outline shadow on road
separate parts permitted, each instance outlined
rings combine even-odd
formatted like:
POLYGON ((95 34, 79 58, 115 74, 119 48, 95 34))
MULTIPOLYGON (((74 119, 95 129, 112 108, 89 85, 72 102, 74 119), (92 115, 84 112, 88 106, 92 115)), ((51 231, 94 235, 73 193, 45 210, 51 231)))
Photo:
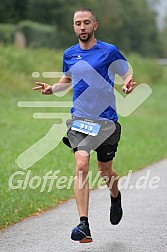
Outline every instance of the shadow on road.
POLYGON ((96 249, 91 248, 93 249, 90 248, 90 247, 86 249, 77 251, 80 252, 107 252, 105 251, 110 252, 136 252, 131 246, 130 244, 126 244, 121 242, 110 242, 112 243, 107 243, 103 245, 104 246, 96 249))

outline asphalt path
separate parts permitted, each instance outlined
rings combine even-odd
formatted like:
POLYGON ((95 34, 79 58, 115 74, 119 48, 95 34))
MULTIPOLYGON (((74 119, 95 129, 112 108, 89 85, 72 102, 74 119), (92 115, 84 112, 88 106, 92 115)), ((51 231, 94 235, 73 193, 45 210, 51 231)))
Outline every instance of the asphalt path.
MULTIPOLYGON (((37 216, 30 217, 19 223, 12 226, 5 230, 0 232, 0 252, 90 252, 163 252, 167 252, 167 160, 163 160, 138 172, 133 173, 131 177, 127 188, 122 189, 122 201, 124 212, 123 220, 116 226, 111 225, 109 221, 109 211, 110 203, 108 189, 98 189, 90 192, 90 212, 89 217, 93 243, 81 244, 70 239, 71 229, 78 224, 78 219, 76 206, 74 198, 61 205, 37 216)), ((121 187, 126 187, 125 180, 120 183, 121 187)))

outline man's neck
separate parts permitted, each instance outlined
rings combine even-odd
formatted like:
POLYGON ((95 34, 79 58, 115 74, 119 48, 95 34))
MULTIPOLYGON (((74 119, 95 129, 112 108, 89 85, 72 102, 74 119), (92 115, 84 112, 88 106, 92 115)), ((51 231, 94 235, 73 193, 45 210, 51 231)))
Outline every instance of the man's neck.
POLYGON ((94 38, 90 38, 92 39, 86 42, 83 42, 79 40, 80 47, 84 50, 86 50, 91 49, 96 43, 97 45, 97 40, 93 37, 94 38))

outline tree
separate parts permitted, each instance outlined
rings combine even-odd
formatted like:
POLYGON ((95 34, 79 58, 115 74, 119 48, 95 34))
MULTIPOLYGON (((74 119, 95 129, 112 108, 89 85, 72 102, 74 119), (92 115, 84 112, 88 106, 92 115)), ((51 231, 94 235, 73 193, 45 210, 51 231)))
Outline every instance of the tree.
POLYGON ((29 0, 9 0, 0 0, 0 23, 7 23, 16 24, 21 20, 23 20, 27 18, 26 14, 27 10, 27 5, 29 0))
MULTIPOLYGON (((27 5, 28 13, 28 18, 34 21, 55 25, 58 29, 59 33, 58 41, 59 39, 59 45, 63 47, 68 47, 71 43, 71 45, 76 42, 75 36, 73 34, 72 20, 75 9, 81 6, 83 1, 79 0, 67 0, 69 1, 63 0, 28 0, 28 7, 27 5), (38 8, 38 16, 36 12, 36 11, 38 8)), ((85 0, 84 5, 88 6, 92 6, 92 1, 89 0, 85 0)))
POLYGON ((156 56, 159 52, 159 32, 156 23, 156 15, 155 11, 151 9, 147 1, 145 0, 136 1, 132 0, 116 0, 103 0, 103 4, 99 5, 101 7, 95 11, 98 11, 99 20, 102 26, 102 31, 99 32, 100 38, 114 43, 123 50, 127 52, 132 51, 137 52, 144 55, 152 56, 156 56), (99 14, 103 12, 103 16, 99 14))
MULTIPOLYGON (((159 38, 159 31, 156 22, 156 13, 154 9, 159 0, 142 0, 138 1, 130 0, 84 0, 84 7, 92 8, 96 13, 100 26, 97 32, 97 36, 98 38, 107 42, 115 44, 122 50, 126 52, 134 51, 146 56, 156 56, 162 54, 161 42, 159 38)), ((27 19, 41 23, 55 26, 58 32, 57 41, 58 41, 57 46, 64 48, 78 42, 73 33, 72 20, 73 14, 76 8, 83 7, 83 0, 21 0, 0 0, 0 22, 7 23, 13 23, 15 24, 22 20, 27 19)))

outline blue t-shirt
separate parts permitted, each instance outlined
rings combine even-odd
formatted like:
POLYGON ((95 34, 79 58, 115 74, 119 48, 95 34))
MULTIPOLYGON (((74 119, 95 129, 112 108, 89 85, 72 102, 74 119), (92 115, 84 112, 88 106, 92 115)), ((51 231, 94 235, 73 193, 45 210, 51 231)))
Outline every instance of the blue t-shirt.
POLYGON ((64 74, 72 79, 73 91, 73 107, 71 108, 71 112, 73 116, 95 120, 108 120, 117 121, 118 117, 116 112, 116 108, 114 90, 114 84, 115 74, 122 76, 128 71, 128 66, 127 62, 125 58, 119 51, 116 46, 97 40, 97 44, 90 49, 86 50, 82 49, 79 44, 73 46, 64 51, 63 70, 64 74))

